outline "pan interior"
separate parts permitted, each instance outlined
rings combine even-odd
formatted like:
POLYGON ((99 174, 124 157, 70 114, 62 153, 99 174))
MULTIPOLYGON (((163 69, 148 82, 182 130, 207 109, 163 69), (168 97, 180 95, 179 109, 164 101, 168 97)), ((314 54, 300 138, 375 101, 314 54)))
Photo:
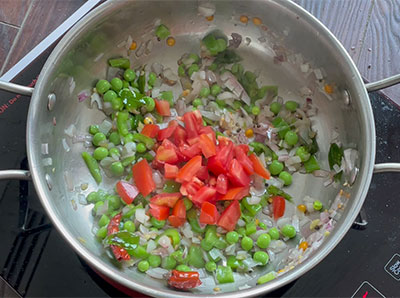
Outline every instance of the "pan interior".
MULTIPOLYGON (((91 207, 80 204, 82 197, 98 188, 88 171, 80 155, 85 149, 82 143, 73 144, 63 131, 72 124, 76 125, 76 135, 85 135, 90 124, 100 124, 105 117, 97 108, 89 109, 89 100, 79 104, 77 94, 84 89, 92 88, 97 80, 107 76, 107 59, 114 57, 125 56, 127 51, 123 43, 131 36, 139 46, 154 37, 154 24, 159 20, 168 26, 176 40, 175 47, 169 47, 162 41, 153 40, 152 52, 137 57, 134 52, 130 54, 132 67, 158 62, 177 71, 177 61, 183 53, 198 52, 200 39, 210 30, 219 29, 229 36, 233 33, 238 33, 244 38, 237 52, 242 56, 245 69, 260 72, 260 85, 279 85, 279 96, 303 103, 306 97, 299 91, 304 85, 315 91, 310 96, 318 109, 318 114, 313 118, 313 127, 318 133, 317 140, 320 148, 319 157, 322 169, 329 169, 327 158, 330 142, 337 131, 344 146, 355 148, 359 151, 360 173, 352 189, 348 189, 350 197, 344 212, 331 235, 320 249, 329 251, 343 234, 342 227, 349 227, 348 220, 354 217, 360 207, 370 175, 370 169, 373 159, 374 142, 370 109, 358 73, 342 50, 321 28, 314 20, 308 20, 308 16, 292 4, 281 1, 215 1, 216 10, 214 20, 210 22, 198 13, 199 2, 195 1, 114 1, 105 4, 93 12, 64 38, 54 51, 42 72, 31 106, 28 133, 30 162, 38 192, 47 211, 58 228, 79 253, 108 276, 128 286, 155 295, 161 295, 161 290, 168 291, 163 282, 159 282, 133 270, 120 268, 106 256, 102 247, 93 234, 91 207), (335 85, 337 91, 330 99, 322 92, 315 90, 315 72, 307 76, 299 70, 299 58, 315 69, 321 69, 327 82, 335 85), (278 49, 284 49, 289 62, 275 63, 278 49), (50 112, 47 107, 48 94, 56 94, 56 104, 50 112), (263 21, 263 26, 255 26, 250 20, 257 16, 263 21), (52 157, 52 166, 45 166, 42 162, 45 157, 52 157), (239 19, 241 15, 249 16, 250 21, 246 26, 239 19), (49 156, 42 155, 42 144, 48 144, 49 156), (346 105, 345 89, 350 96, 350 104, 346 105), (63 138, 69 144, 70 152, 65 151, 63 138), (86 190, 80 189, 83 184, 89 184, 86 190), (46 185, 51 184, 51 191, 46 185)), ((296 173, 293 178, 294 184, 286 191, 294 197, 295 206, 306 195, 317 198, 326 206, 330 206, 340 188, 327 187, 323 185, 324 179, 296 173)), ((257 278, 242 277, 234 283, 221 286, 221 293, 236 291, 245 284, 255 285, 257 278)), ((215 294, 212 287, 206 285, 197 290, 197 294, 215 294)), ((112 179, 106 179, 99 187, 108 190, 114 183, 112 179)), ((320 261, 312 257, 303 263, 310 267, 320 261)), ((271 268, 267 266, 255 274, 267 273, 271 268)), ((278 286, 281 277, 277 279, 269 289, 278 286)), ((293 270, 298 276, 301 272, 293 270)))

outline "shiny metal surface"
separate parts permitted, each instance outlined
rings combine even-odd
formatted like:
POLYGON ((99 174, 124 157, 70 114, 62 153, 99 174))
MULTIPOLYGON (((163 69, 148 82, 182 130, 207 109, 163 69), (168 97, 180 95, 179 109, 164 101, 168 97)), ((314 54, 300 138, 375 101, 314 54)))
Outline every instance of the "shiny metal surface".
POLYGON ((31 175, 29 171, 23 170, 1 170, 0 173, 0 180, 16 179, 17 180, 31 180, 31 175))
POLYGON ((12 92, 19 94, 31 96, 33 92, 33 88, 29 87, 23 86, 9 82, 1 81, 0 79, 0 89, 12 92))
MULTIPOLYGON (((210 23, 197 14, 198 1, 154 1, 150 2, 138 1, 110 1, 101 5, 90 13, 68 32, 51 54, 42 70, 34 91, 28 117, 27 146, 29 163, 36 190, 42 203, 53 223, 66 240, 84 260, 106 276, 125 286, 151 296, 166 297, 252 297, 274 290, 296 279, 316 265, 336 246, 353 223, 364 201, 371 179, 374 164, 375 148, 374 118, 364 84, 352 60, 336 38, 315 18, 291 1, 275 0, 256 1, 215 1, 216 9, 214 21, 210 23), (124 47, 117 47, 130 33, 138 45, 150 39, 156 18, 167 24, 176 40, 176 44, 172 49, 163 43, 155 43, 150 54, 137 57, 132 54, 131 61, 134 66, 158 62, 177 70, 177 59, 184 53, 198 50, 199 40, 206 32, 217 28, 229 35, 234 32, 250 38, 249 46, 241 46, 238 51, 244 59, 245 68, 252 70, 260 69, 260 76, 265 84, 278 84, 281 97, 304 101, 298 92, 299 88, 308 84, 307 78, 288 64, 277 65, 274 61, 273 46, 281 46, 293 53, 301 53, 312 66, 322 68, 331 82, 340 90, 346 90, 352 100, 346 103, 339 96, 331 101, 319 94, 313 96, 313 103, 320 109, 313 125, 317 131, 321 157, 327 155, 334 128, 338 130, 342 144, 358 148, 360 170, 355 184, 349 189, 350 199, 335 229, 319 249, 308 259, 287 273, 272 281, 260 286, 255 286, 257 278, 237 280, 234 284, 221 285, 221 292, 215 293, 210 285, 189 293, 173 291, 164 284, 134 270, 119 268, 108 258, 92 233, 93 220, 90 206, 79 205, 77 197, 81 194, 85 195, 98 188, 79 155, 84 149, 82 144, 73 144, 69 152, 64 151, 61 140, 65 137, 64 129, 74 123, 79 134, 85 133, 89 124, 100 124, 105 117, 97 108, 90 109, 87 101, 83 103, 78 102, 77 95, 81 90, 92 86, 98 78, 106 77, 107 59, 126 54, 124 47), (243 14, 261 18, 271 34, 266 42, 260 42, 261 28, 253 26, 243 26, 236 20, 243 14), (41 143, 47 143, 53 163, 50 167, 42 164, 41 143), (53 93, 58 97, 56 103, 48 110, 48 96, 53 93), (245 291, 237 288, 246 284, 253 286, 245 291), (81 191, 79 185, 89 183, 88 189, 81 191), (66 177, 72 182, 75 188, 69 189, 66 177), (53 187, 47 186, 50 177, 53 187)), ((319 198, 326 207, 332 202, 338 190, 324 187, 321 179, 296 173, 295 182, 288 190, 298 200, 307 195, 319 198)), ((112 187, 112 180, 106 179, 99 187, 104 189, 112 187)), ((322 168, 328 168, 328 160, 322 160, 322 168)), ((259 275, 269 270, 269 266, 255 273, 259 275)))
POLYGON ((371 92, 386 88, 394 85, 400 83, 400 74, 390 77, 374 82, 366 84, 366 88, 368 92, 371 92))
POLYGON ((376 164, 374 167, 374 173, 378 173, 393 172, 400 172, 400 164, 398 163, 383 163, 381 164, 376 164))

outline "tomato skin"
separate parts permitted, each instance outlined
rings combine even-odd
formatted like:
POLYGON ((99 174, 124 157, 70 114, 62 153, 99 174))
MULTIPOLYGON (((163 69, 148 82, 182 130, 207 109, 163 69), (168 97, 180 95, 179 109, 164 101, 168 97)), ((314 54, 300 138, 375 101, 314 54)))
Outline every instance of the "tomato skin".
POLYGON ((180 169, 176 178, 176 181, 181 183, 183 182, 187 182, 189 181, 195 176, 202 166, 202 157, 200 156, 196 156, 191 159, 180 169))
MULTIPOLYGON (((107 227, 107 235, 110 235, 118 232, 119 230, 119 225, 121 221, 122 215, 122 213, 119 213, 113 217, 107 227)), ((118 261, 125 260, 130 260, 130 256, 126 250, 116 245, 110 245, 111 249, 115 257, 118 261)))
POLYGON ((155 102, 155 107, 158 113, 162 116, 171 116, 170 107, 169 102, 165 100, 154 100, 155 102))
POLYGON ((185 143, 187 138, 187 134, 185 130, 182 126, 178 125, 175 130, 173 134, 173 137, 175 145, 179 146, 185 143))
POLYGON ((179 158, 176 151, 172 148, 165 148, 163 145, 159 146, 156 153, 156 157, 155 157, 157 161, 163 163, 176 164, 179 160, 179 158))
POLYGON ((132 168, 133 179, 137 188, 138 188, 140 193, 144 196, 146 196, 150 194, 156 187, 155 183, 152 177, 152 170, 149 165, 146 159, 144 159, 139 162, 133 165, 132 168))
POLYGON ((189 145, 185 143, 180 146, 179 145, 179 150, 183 156, 184 156, 190 159, 197 155, 201 154, 201 150, 198 142, 192 145, 189 145))
POLYGON ((172 226, 177 227, 178 227, 184 224, 186 220, 186 208, 182 199, 181 199, 177 201, 172 211, 172 213, 168 218, 169 221, 172 226))
POLYGON ((193 203, 200 207, 204 202, 211 202, 215 200, 216 193, 216 189, 212 187, 206 186, 204 186, 200 189, 199 189, 191 199, 193 203))
POLYGON ((207 166, 210 171, 217 176, 220 174, 226 174, 227 172, 227 167, 231 161, 233 157, 234 153, 233 149, 234 149, 233 143, 229 140, 227 138, 223 138, 217 148, 217 155, 213 156, 208 159, 207 166))
POLYGON ((251 154, 250 153, 249 158, 252 162, 254 170, 255 173, 260 176, 268 180, 269 178, 270 180, 270 175, 269 171, 265 168, 259 159, 255 154, 251 154))
POLYGON ((183 119, 185 126, 185 127, 187 134, 188 139, 191 139, 199 136, 199 130, 203 127, 202 118, 200 112, 196 110, 197 111, 188 112, 184 114, 183 119))
POLYGON ((202 166, 198 171, 196 175, 196 177, 204 181, 208 179, 209 179, 209 175, 208 170, 206 166, 202 166))
POLYGON ((158 220, 166 220, 168 217, 170 208, 166 206, 161 206, 150 203, 149 205, 150 207, 149 212, 152 216, 158 220))
POLYGON ((273 211, 274 219, 276 220, 283 216, 285 211, 285 200, 283 197, 279 196, 274 196, 272 199, 273 211))
POLYGON ((216 155, 216 148, 215 144, 211 138, 206 134, 201 134, 199 137, 199 141, 200 147, 204 156, 204 157, 208 158, 212 156, 216 155))
POLYGON ((167 179, 175 179, 178 173, 179 169, 177 166, 166 163, 164 165, 164 177, 167 179))
POLYGON ((173 135, 175 131, 178 126, 178 122, 175 120, 173 120, 169 122, 168 127, 165 128, 158 131, 157 138, 158 141, 162 141, 169 138, 173 135))
POLYGON ((182 183, 182 184, 180 188, 180 192, 183 196, 187 196, 190 198, 196 194, 197 192, 204 184, 201 180, 196 177, 193 177, 191 181, 182 183))
POLYGON ((233 200, 231 204, 225 209, 221 215, 219 220, 218 221, 218 225, 228 231, 231 231, 235 229, 236 224, 239 219, 241 215, 240 206, 239 202, 237 200, 233 200))
POLYGON ((246 186, 248 187, 238 187, 229 189, 227 192, 220 200, 241 200, 241 199, 249 194, 250 187, 246 186))
POLYGON ((253 163, 247 155, 247 153, 249 149, 247 145, 242 144, 235 147, 234 152, 235 150, 235 156, 236 158, 242 166, 245 171, 248 175, 254 174, 253 163))
POLYGON ((206 134, 213 142, 216 146, 216 136, 215 132, 211 126, 204 126, 199 129, 199 134, 206 134))
POLYGON ((219 175, 218 175, 216 183, 216 191, 221 194, 226 194, 228 190, 228 179, 225 174, 221 174, 219 175))
POLYGON ((155 138, 157 135, 160 129, 158 125, 154 124, 146 124, 143 128, 141 132, 141 134, 142 134, 151 138, 155 138))
POLYGON ((250 177, 247 175, 242 166, 236 159, 232 159, 228 167, 228 170, 227 175, 231 183, 236 186, 248 186, 250 183, 250 177))
POLYGON ((202 204, 201 211, 199 219, 200 223, 205 224, 215 225, 217 223, 219 216, 219 214, 215 205, 206 201, 202 204))
POLYGON ((172 269, 170 278, 168 279, 168 283, 171 287, 183 290, 188 290, 196 287, 202 284, 202 283, 199 278, 199 273, 194 271, 186 272, 174 270, 173 271, 172 269))
POLYGON ((139 191, 137 187, 125 181, 121 180, 116 185, 116 189, 118 194, 127 205, 131 204, 135 198, 139 193, 139 191))
POLYGON ((150 199, 150 203, 161 206, 167 206, 171 208, 174 207, 177 202, 181 197, 182 196, 181 193, 160 193, 150 199))

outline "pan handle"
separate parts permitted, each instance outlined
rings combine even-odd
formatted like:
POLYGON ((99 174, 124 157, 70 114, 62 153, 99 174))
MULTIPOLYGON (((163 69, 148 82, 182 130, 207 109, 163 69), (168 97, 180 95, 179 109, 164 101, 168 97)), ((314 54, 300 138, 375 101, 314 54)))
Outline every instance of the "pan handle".
POLYGON ((376 164, 374 167, 374 173, 378 173, 393 172, 400 172, 400 163, 382 163, 380 164, 376 164))
POLYGON ((378 81, 366 84, 365 86, 368 92, 371 92, 386 88, 394 85, 400 83, 400 74, 398 74, 393 76, 392 76, 378 81))
POLYGON ((31 96, 34 90, 34 88, 20 85, 9 82, 1 81, 0 79, 0 90, 4 90, 12 92, 23 95, 31 96))

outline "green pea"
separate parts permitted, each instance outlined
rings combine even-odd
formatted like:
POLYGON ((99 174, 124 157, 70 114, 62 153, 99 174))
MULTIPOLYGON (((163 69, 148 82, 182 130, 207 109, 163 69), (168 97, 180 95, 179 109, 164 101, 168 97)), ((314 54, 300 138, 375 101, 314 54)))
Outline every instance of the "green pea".
POLYGON ((133 251, 132 255, 136 258, 144 259, 148 257, 149 254, 147 252, 145 247, 140 245, 138 245, 133 251))
POLYGON ((280 236, 279 230, 276 228, 275 227, 271 228, 268 232, 268 233, 270 236, 272 240, 278 240, 280 236))
POLYGON ((260 111, 260 108, 257 106, 253 106, 251 110, 251 113, 256 116, 259 115, 260 111))
POLYGON ((118 97, 117 98, 113 98, 111 101, 111 106, 114 111, 118 111, 122 109, 124 105, 122 99, 118 97))
POLYGON ((294 101, 287 101, 285 104, 285 108, 290 111, 293 112, 295 112, 298 107, 298 103, 294 101))
POLYGON ((178 74, 180 77, 184 77, 185 75, 185 70, 183 66, 184 65, 180 65, 178 68, 178 74))
POLYGON ((213 261, 208 261, 205 265, 205 269, 209 272, 211 273, 215 271, 217 267, 216 263, 213 261))
POLYGON ((147 112, 152 112, 155 108, 155 103, 154 99, 148 96, 146 96, 142 98, 145 102, 145 105, 147 112))
POLYGON ((158 255, 150 255, 148 258, 149 265, 154 268, 155 267, 159 267, 161 263, 161 257, 158 255))
POLYGON ((121 176, 123 174, 124 170, 124 168, 121 162, 117 161, 119 162, 113 162, 111 165, 110 169, 113 175, 117 176, 121 176))
POLYGON ((245 238, 244 236, 241 242, 241 246, 244 250, 248 251, 252 249, 253 245, 253 240, 249 237, 245 236, 245 238))
POLYGON ((200 91, 200 96, 202 97, 206 97, 210 95, 210 88, 208 87, 202 87, 202 89, 200 91))
POLYGON ((94 135, 99 132, 99 126, 97 125, 91 125, 89 128, 89 133, 93 135, 94 135))
POLYGON ((86 201, 89 203, 97 203, 95 202, 99 201, 99 196, 97 192, 93 191, 94 192, 89 193, 86 198, 86 201))
POLYGON ((99 80, 96 85, 96 89, 99 94, 103 94, 109 90, 111 86, 109 82, 106 80, 99 80))
POLYGON ((262 222, 258 222, 260 223, 258 224, 260 228, 266 230, 267 228, 266 224, 262 222))
POLYGON ((109 206, 109 210, 113 210, 111 211, 117 210, 122 206, 122 202, 119 196, 115 195, 108 195, 107 198, 109 206))
POLYGON ((103 147, 99 147, 95 149, 93 153, 93 157, 97 160, 99 161, 103 159, 108 156, 108 149, 107 149, 103 147))
POLYGON ((112 90, 109 90, 104 94, 103 99, 105 102, 112 102, 113 99, 118 97, 117 93, 116 92, 112 90))
POLYGON ((123 229, 133 233, 134 231, 135 233, 136 228, 134 222, 129 220, 127 221, 125 221, 123 227, 123 229))
POLYGON ((246 236, 246 229, 242 227, 241 227, 237 229, 237 233, 242 236, 246 236))
POLYGON ((115 147, 111 148, 109 150, 109 156, 113 157, 111 156, 115 155, 119 157, 120 155, 119 149, 115 147))
POLYGON ((124 144, 126 144, 130 142, 134 142, 134 138, 133 134, 129 133, 128 134, 124 136, 124 144))
POLYGON ((129 82, 134 81, 136 77, 136 73, 131 69, 126 69, 123 75, 124 79, 129 82))
POLYGON ((220 52, 224 51, 227 47, 227 43, 225 39, 217 39, 218 51, 220 52))
POLYGON ((257 230, 256 224, 253 222, 249 222, 251 223, 247 223, 246 226, 246 235, 250 235, 255 233, 257 230))
POLYGON ((197 64, 193 64, 189 67, 188 72, 189 77, 191 77, 193 73, 199 71, 199 66, 197 64))
POLYGON ((104 226, 99 229, 98 230, 96 234, 97 237, 101 239, 104 239, 107 235, 108 231, 106 226, 104 226))
POLYGON ((313 208, 318 211, 322 209, 323 207, 322 202, 321 202, 318 200, 317 200, 313 202, 313 208))
POLYGON ((289 238, 292 238, 296 236, 296 231, 294 227, 291 225, 287 224, 282 227, 281 231, 283 235, 289 238))
POLYGON ((288 131, 285 135, 284 140, 285 138, 286 143, 291 146, 295 146, 293 145, 297 144, 298 140, 298 134, 297 136, 296 132, 292 131, 288 131))
POLYGON ((203 103, 201 99, 199 98, 197 98, 193 100, 192 105, 197 108, 198 106, 203 105, 203 103))
POLYGON ((147 150, 146 146, 142 143, 138 143, 136 146, 136 151, 139 153, 143 153, 147 150))
POLYGON ((194 53, 190 53, 189 56, 189 58, 193 60, 195 62, 193 63, 198 63, 200 59, 198 55, 194 53))
POLYGON ((109 141, 115 145, 115 146, 119 145, 121 140, 120 137, 119 133, 115 131, 111 133, 109 137, 109 141))
POLYGON ((124 80, 123 81, 123 89, 129 88, 129 86, 130 86, 128 81, 124 80))
POLYGON ((235 231, 231 231, 226 234, 226 240, 229 244, 233 244, 238 242, 239 240, 239 234, 235 231))
POLYGON ((121 90, 123 86, 123 83, 121 79, 116 77, 111 80, 111 88, 115 91, 117 92, 121 90))
POLYGON ((270 107, 270 111, 276 115, 280 112, 281 106, 281 104, 277 102, 272 102, 274 103, 271 103, 270 107))
POLYGON ((267 253, 263 251, 258 251, 254 253, 253 258, 255 262, 261 263, 263 266, 267 264, 269 260, 269 257, 267 253))
POLYGON ((211 91, 210 89, 212 95, 215 96, 216 96, 222 91, 221 87, 217 84, 213 84, 211 87, 211 91))
POLYGON ((175 269, 179 271, 185 272, 189 272, 192 271, 190 267, 186 265, 182 264, 178 265, 175 269))
POLYGON ((292 184, 292 175, 289 173, 285 171, 282 171, 279 175, 279 177, 282 181, 283 179, 284 185, 288 186, 292 184))
POLYGON ((167 256, 162 259, 161 267, 165 269, 170 270, 174 269, 176 267, 176 263, 177 263, 175 259, 171 256, 167 256))
POLYGON ((143 260, 139 262, 138 265, 138 270, 141 272, 145 272, 149 269, 150 265, 148 261, 144 260, 143 260))
POLYGON ((107 226, 109 224, 110 220, 110 219, 107 215, 103 214, 100 219, 98 223, 99 227, 107 226))
POLYGON ((300 157, 301 161, 304 162, 308 160, 309 160, 309 159, 311 155, 304 146, 299 146, 301 147, 298 147, 296 151, 296 155, 300 157))
POLYGON ((165 220, 157 220, 156 218, 152 217, 151 217, 150 221, 153 227, 158 228, 156 229, 160 229, 163 228, 166 222, 165 220))
POLYGON ((96 202, 93 208, 93 213, 96 214, 99 208, 104 205, 104 201, 100 201, 96 202))
POLYGON ((154 86, 155 83, 157 78, 156 74, 154 72, 150 72, 148 79, 148 83, 150 86, 154 86))
POLYGON ((279 162, 278 160, 274 160, 269 166, 269 170, 272 175, 277 175, 282 171, 284 167, 283 163, 279 162))
POLYGON ((106 140, 106 136, 103 133, 100 132, 96 133, 93 137, 92 142, 95 146, 99 146, 100 144, 101 143, 106 140))
POLYGON ((271 240, 271 236, 269 234, 265 233, 266 234, 262 234, 258 237, 256 242, 257 246, 263 249, 267 248, 269 245, 271 240))

